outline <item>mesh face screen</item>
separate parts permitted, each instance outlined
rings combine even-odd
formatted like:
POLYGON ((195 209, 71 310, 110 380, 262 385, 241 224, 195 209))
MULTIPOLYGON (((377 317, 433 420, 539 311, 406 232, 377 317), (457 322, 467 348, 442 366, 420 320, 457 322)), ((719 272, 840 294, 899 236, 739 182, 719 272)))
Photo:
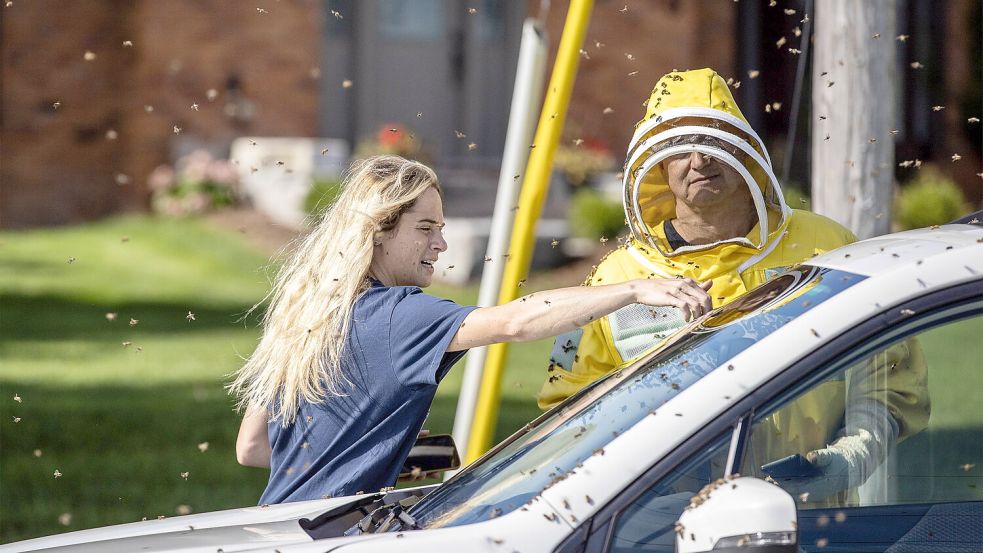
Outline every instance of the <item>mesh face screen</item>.
POLYGON ((611 327, 614 344, 624 362, 642 353, 686 324, 680 309, 673 307, 651 307, 640 304, 631 304, 616 311, 607 316, 611 327))

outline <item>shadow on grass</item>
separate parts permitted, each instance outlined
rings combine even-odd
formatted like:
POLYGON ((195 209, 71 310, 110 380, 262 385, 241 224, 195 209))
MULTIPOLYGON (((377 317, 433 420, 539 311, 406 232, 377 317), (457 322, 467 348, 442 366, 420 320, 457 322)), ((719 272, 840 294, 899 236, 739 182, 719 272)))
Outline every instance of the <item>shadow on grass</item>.
POLYGON ((139 333, 166 333, 226 329, 244 325, 255 326, 263 313, 259 308, 245 321, 240 320, 251 305, 238 305, 198 307, 178 302, 126 302, 117 304, 89 303, 52 295, 32 296, 0 294, 0 303, 3 307, 0 342, 11 340, 69 339, 75 338, 114 341, 124 332, 139 333), (116 319, 111 321, 106 318, 106 313, 117 313, 116 319), (140 321, 136 326, 128 327, 131 318, 140 321), (195 320, 190 322, 187 317, 189 311, 194 312, 195 320))
MULTIPOLYGON (((102 386, 79 388, 28 384, 7 380, 0 382, 5 398, 0 403, 0 467, 0 541, 8 542, 67 531, 135 521, 143 517, 174 516, 179 505, 188 505, 195 513, 254 505, 265 487, 268 471, 238 466, 233 450, 240 420, 219 381, 148 387, 102 386), (63 526, 58 518, 70 512, 71 521, 63 526), (24 399, 21 404, 9 400, 15 391, 24 399), (207 451, 200 451, 198 445, 208 441, 207 451)), ((501 408, 503 419, 496 436, 503 438, 538 414, 534 402, 505 401, 501 408)), ((426 427, 435 432, 451 432, 456 397, 447 397, 436 400, 426 427)))

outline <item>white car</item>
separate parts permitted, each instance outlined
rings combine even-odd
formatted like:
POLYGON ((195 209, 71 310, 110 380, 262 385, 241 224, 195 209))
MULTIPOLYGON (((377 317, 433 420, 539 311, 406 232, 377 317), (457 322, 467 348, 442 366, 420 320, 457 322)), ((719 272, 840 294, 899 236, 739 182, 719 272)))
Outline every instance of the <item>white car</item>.
POLYGON ((0 546, 0 551, 274 551, 287 552, 436 551, 489 552, 674 551, 983 551, 983 226, 969 222, 884 236, 855 243, 797 266, 725 307, 717 309, 619 371, 595 383, 526 426, 445 484, 394 492, 191 515, 74 532, 0 546), (820 448, 866 430, 856 425, 856 412, 863 411, 881 427, 850 453, 863 470, 837 471, 829 464, 818 477, 809 475, 817 466, 800 458, 817 446, 804 437, 821 435, 820 448), (773 476, 786 491, 751 477, 773 476), (783 449, 791 458, 774 457, 783 449))

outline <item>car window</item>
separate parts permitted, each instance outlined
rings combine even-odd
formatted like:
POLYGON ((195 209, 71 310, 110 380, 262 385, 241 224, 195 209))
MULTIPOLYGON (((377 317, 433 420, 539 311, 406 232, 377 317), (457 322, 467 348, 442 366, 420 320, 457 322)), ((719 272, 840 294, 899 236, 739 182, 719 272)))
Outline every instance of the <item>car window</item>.
POLYGON ((411 512, 420 527, 440 527, 471 523, 501 515, 518 508, 665 402, 757 341, 846 288, 860 282, 864 277, 840 271, 802 266, 789 271, 727 306, 719 309, 670 340, 659 349, 644 356, 640 362, 613 374, 571 398, 515 435, 426 497, 411 512))
POLYGON ((613 529, 606 551, 613 553, 625 553, 633 551, 673 553, 676 535, 675 524, 684 509, 703 487, 724 475, 732 432, 728 432, 713 440, 697 454, 682 463, 615 516, 613 529))
POLYGON ((866 551, 983 551, 983 408, 983 315, 983 299, 933 313, 910 313, 904 322, 816 371, 816 376, 758 410, 739 472, 771 479, 795 496, 799 510, 800 545, 806 550, 864 547, 866 551))

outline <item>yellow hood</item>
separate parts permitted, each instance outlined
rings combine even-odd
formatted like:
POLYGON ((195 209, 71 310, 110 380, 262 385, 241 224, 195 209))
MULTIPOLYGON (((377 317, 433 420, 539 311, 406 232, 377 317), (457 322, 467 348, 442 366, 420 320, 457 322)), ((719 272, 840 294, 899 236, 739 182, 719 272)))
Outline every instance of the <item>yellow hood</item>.
POLYGON ((655 248, 665 256, 711 250, 723 244, 732 244, 751 253, 763 250, 785 230, 789 213, 763 143, 740 111, 725 81, 713 69, 669 73, 657 82, 648 102, 645 116, 638 124, 629 146, 624 173, 624 203, 628 222, 635 239, 642 244, 655 248), (748 236, 741 236, 706 245, 686 246, 674 251, 667 245, 662 222, 675 217, 675 201, 661 168, 661 162, 669 156, 694 151, 712 156, 736 170, 749 186, 759 222, 748 236))

